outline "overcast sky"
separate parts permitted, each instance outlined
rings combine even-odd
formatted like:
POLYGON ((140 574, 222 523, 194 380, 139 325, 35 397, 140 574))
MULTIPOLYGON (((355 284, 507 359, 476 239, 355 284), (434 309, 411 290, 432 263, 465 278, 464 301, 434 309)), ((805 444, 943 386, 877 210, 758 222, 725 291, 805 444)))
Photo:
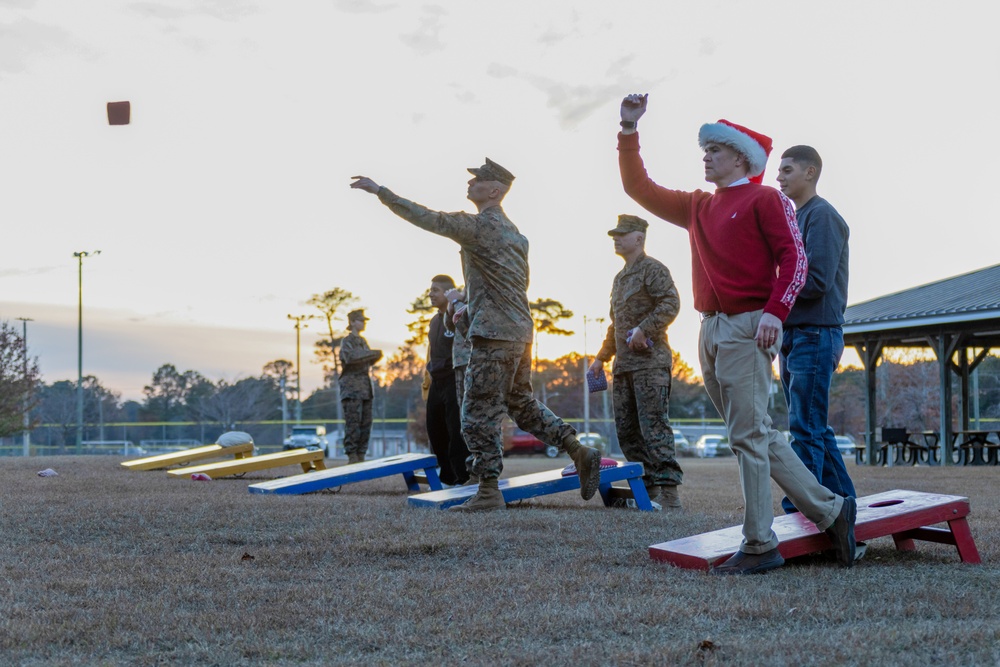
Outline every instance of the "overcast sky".
MULTIPOLYGON (((606 234, 619 213, 645 214, 621 192, 615 151, 619 101, 628 92, 649 92, 649 110, 639 128, 648 169, 658 183, 681 189, 705 188, 696 137, 700 124, 726 118, 772 136, 776 152, 799 142, 816 146, 826 162, 820 189, 851 225, 851 303, 998 263, 991 163, 1000 152, 994 103, 1000 59, 996 2, 703 2, 570 0, 423 3, 352 0, 127 2, 0 0, 0 210, 6 233, 0 248, 0 319, 29 318, 28 341, 47 382, 76 378, 77 251, 103 251, 84 262, 85 372, 134 399, 163 362, 226 380, 259 373, 264 362, 295 356, 295 332, 287 314, 306 313, 309 295, 339 286, 356 294, 370 316, 368 340, 390 352, 406 337, 406 307, 438 272, 460 276, 457 245, 399 221, 372 196, 347 188, 352 175, 363 174, 433 209, 474 210, 465 198, 466 169, 491 156, 518 176, 504 208, 531 242, 531 297, 557 298, 575 313, 570 339, 542 338, 539 352, 548 358, 584 348, 583 318, 606 317, 611 280, 621 265, 606 234), (132 125, 109 128, 104 105, 113 100, 132 101, 132 125)), ((685 232, 653 218, 646 250, 672 268, 683 308, 669 339, 695 368, 698 316, 692 309, 689 248, 685 232)), ((315 325, 303 333, 304 387, 309 390, 321 381, 311 354, 315 325)), ((604 332, 591 320, 586 350, 593 355, 604 332)), ((764 182, 773 185, 779 158, 772 155, 764 182)))

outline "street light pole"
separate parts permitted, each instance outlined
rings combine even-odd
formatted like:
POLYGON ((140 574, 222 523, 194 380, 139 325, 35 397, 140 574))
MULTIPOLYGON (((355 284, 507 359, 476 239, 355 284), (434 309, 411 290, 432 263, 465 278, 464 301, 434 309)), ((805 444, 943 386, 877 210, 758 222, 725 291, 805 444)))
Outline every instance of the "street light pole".
POLYGON ((82 265, 84 257, 100 254, 101 250, 76 252, 72 255, 78 259, 78 372, 77 397, 76 454, 82 454, 83 430, 83 397, 82 344, 82 317, 83 313, 82 302, 82 265))
MULTIPOLYGON (((30 448, 30 434, 29 429, 30 423, 29 414, 30 392, 30 387, 25 391, 23 414, 23 456, 29 456, 30 448)), ((27 336, 27 322, 34 320, 31 318, 21 317, 17 319, 23 322, 23 336, 24 376, 27 380, 29 364, 28 359, 27 336)))
POLYGON ((312 315, 301 315, 295 316, 288 314, 288 319, 295 321, 296 339, 296 397, 295 414, 296 424, 300 424, 302 412, 301 391, 301 371, 300 340, 301 329, 308 326, 303 322, 306 320, 314 319, 318 316, 312 315))
POLYGON ((584 411, 584 433, 590 433, 590 404, 589 395, 590 395, 587 376, 588 368, 587 343, 587 324, 588 318, 584 314, 583 319, 584 324, 583 331, 584 335, 583 352, 583 389, 584 411))

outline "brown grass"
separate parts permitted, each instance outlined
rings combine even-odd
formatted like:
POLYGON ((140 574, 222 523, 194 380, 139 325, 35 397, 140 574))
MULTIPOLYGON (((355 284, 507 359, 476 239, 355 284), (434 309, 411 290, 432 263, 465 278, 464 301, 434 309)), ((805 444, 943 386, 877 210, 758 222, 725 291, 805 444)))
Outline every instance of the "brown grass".
MULTIPOLYGON (((865 559, 848 572, 818 558, 754 578, 715 578, 650 561, 648 545, 739 523, 741 516, 737 469, 733 460, 685 461, 684 515, 605 510, 598 499, 585 504, 574 492, 540 498, 499 513, 471 517, 408 507, 402 477, 347 486, 340 492, 291 497, 249 495, 250 478, 199 482, 125 470, 111 457, 4 458, 0 496, 0 663, 30 665, 127 664, 229 665, 233 664, 704 665, 978 665, 1000 664, 1000 499, 997 495, 998 468, 851 468, 861 495, 901 488, 970 496, 973 512, 969 520, 985 565, 961 565, 953 546, 918 543, 917 552, 896 552, 890 537, 874 540, 865 559), (34 474, 49 466, 60 476, 42 479, 34 474)), ((506 474, 520 474, 564 465, 568 460, 509 459, 506 474)))

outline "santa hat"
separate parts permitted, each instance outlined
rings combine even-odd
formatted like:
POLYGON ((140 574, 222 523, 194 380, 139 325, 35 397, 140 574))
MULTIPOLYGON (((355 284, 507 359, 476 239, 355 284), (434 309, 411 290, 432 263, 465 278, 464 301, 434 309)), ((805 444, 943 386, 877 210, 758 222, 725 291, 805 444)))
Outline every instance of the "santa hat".
POLYGON ((722 144, 732 148, 742 155, 748 160, 750 180, 758 184, 762 182, 767 159, 772 149, 772 138, 726 120, 720 119, 716 124, 704 124, 699 131, 699 145, 703 150, 709 142, 722 144))

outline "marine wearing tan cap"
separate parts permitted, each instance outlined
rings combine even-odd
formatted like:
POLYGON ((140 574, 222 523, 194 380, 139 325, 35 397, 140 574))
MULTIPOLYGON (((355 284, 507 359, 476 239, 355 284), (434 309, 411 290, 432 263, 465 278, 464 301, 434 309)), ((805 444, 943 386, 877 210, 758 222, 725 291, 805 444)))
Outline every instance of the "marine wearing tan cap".
POLYGON ((503 167, 487 157, 485 160, 485 164, 477 168, 468 168, 468 171, 474 175, 480 180, 485 181, 496 181, 508 186, 512 184, 512 182, 515 178, 513 174, 503 167))

